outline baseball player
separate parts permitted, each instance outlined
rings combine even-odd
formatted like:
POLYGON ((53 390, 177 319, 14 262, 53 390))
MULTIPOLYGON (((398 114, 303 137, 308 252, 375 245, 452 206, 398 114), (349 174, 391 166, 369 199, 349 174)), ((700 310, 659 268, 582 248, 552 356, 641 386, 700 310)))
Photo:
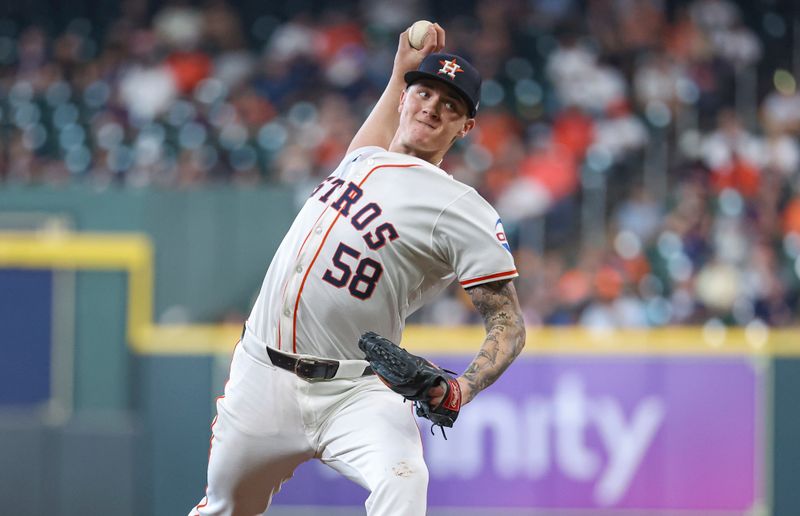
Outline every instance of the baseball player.
MULTIPOLYGON (((401 35, 390 81, 378 102, 354 138, 340 166, 311 193, 274 256, 233 357, 230 374, 213 423, 206 494, 189 515, 255 515, 265 513, 275 493, 301 463, 315 458, 371 492, 365 503, 368 515, 425 515, 428 477, 418 427, 408 404, 373 374, 358 346, 360 336, 368 330, 400 343, 406 318, 457 278, 484 319, 487 335, 479 353, 456 383, 465 404, 498 378, 524 347, 525 330, 512 279, 518 275, 497 212, 472 188, 459 182, 438 167, 450 146, 475 126, 481 79, 474 67, 461 57, 440 52, 445 44, 445 30, 433 23, 421 51, 411 47, 405 32, 401 35)), ((445 395, 442 386, 429 390, 432 405, 445 395)))

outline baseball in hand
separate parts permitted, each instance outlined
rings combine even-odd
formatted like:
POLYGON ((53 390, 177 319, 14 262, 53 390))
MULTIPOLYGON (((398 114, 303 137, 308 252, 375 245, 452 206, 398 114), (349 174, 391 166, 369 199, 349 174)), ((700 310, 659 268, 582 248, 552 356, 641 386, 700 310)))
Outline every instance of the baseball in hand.
POLYGON ((428 34, 428 30, 432 23, 426 20, 419 20, 412 25, 408 33, 409 42, 412 47, 418 50, 422 49, 426 38, 428 34))

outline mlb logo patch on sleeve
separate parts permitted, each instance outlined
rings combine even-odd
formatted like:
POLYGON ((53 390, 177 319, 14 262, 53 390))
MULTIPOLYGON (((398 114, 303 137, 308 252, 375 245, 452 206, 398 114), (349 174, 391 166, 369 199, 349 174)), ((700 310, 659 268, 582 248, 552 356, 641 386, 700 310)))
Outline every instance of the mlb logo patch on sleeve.
POLYGON ((500 244, 508 251, 511 252, 510 244, 509 246, 502 222, 502 221, 499 217, 495 225, 495 235, 500 244))

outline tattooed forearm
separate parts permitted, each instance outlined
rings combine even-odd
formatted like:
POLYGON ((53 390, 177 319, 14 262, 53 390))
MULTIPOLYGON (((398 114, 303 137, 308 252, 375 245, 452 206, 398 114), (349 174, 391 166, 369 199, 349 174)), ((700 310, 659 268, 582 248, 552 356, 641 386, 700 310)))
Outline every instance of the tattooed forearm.
POLYGON ((470 288, 468 292, 474 305, 483 317, 487 334, 483 346, 462 376, 468 387, 465 402, 470 401, 476 394, 490 385, 502 374, 522 350, 525 344, 525 329, 514 286, 510 281, 504 281, 485 284, 470 288))

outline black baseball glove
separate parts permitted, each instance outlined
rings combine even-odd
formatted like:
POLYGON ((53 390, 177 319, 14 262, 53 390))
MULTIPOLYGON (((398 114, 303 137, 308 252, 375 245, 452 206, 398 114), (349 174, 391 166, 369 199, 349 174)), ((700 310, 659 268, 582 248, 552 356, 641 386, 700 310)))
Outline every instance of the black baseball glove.
POLYGON ((458 416, 461 405, 461 392, 459 383, 454 377, 455 373, 443 369, 423 358, 412 354, 385 338, 373 332, 365 332, 359 340, 359 347, 365 354, 374 372, 389 388, 415 404, 417 416, 428 418, 434 426, 451 427, 458 416), (429 391, 436 386, 444 387, 445 392, 441 402, 435 406, 431 405, 429 391))

